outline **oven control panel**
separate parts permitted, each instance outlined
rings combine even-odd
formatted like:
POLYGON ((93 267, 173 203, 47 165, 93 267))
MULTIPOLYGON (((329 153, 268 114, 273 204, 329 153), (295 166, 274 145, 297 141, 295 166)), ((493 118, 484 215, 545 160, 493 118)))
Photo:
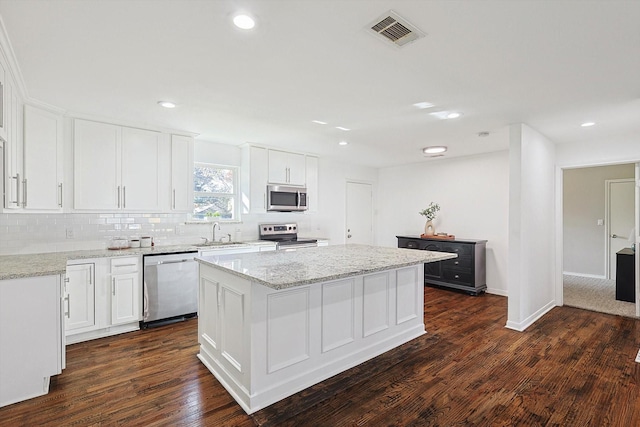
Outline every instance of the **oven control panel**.
POLYGON ((259 232, 260 236, 274 236, 290 234, 297 234, 297 223, 281 224, 259 224, 259 232))

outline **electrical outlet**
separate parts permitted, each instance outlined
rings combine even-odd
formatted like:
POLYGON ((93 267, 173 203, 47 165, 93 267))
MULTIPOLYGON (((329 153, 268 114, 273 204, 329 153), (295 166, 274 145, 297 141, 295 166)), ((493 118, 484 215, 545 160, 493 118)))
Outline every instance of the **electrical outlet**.
POLYGON ((69 239, 73 239, 75 237, 74 232, 74 230, 70 228, 67 228, 66 231, 66 238, 69 239))

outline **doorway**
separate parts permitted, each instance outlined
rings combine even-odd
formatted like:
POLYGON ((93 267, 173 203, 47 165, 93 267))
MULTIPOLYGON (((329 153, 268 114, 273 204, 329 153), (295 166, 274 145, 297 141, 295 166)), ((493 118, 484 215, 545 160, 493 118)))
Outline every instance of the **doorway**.
POLYGON ((569 168, 562 170, 562 203, 562 278, 559 288, 558 303, 594 311, 633 317, 637 315, 636 303, 616 300, 615 255, 617 246, 630 247, 629 235, 635 223, 636 202, 635 180, 636 164, 625 164, 569 168))
POLYGON ((607 233, 607 266, 608 278, 612 280, 616 280, 616 257, 618 252, 625 248, 629 248, 631 244, 630 240, 634 226, 635 196, 634 198, 635 186, 634 179, 623 179, 619 180, 606 180, 607 207, 606 215, 607 233))
POLYGON ((372 185, 368 183, 347 181, 346 196, 346 219, 345 242, 348 244, 358 244, 373 245, 373 194, 372 185))

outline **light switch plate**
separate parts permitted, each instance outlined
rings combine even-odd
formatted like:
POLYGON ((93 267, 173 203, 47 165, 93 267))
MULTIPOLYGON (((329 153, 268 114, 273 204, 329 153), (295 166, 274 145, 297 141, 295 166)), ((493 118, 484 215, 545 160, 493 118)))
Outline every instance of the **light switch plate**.
POLYGON ((598 219, 597 221, 597 225, 599 226, 603 226, 604 224, 604 220, 602 219, 598 219))

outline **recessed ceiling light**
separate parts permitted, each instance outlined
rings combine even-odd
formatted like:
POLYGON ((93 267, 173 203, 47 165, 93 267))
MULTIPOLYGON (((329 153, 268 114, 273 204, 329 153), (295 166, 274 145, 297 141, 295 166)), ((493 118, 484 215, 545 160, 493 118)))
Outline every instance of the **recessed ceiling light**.
POLYGON ((326 125, 327 123, 327 122, 316 120, 312 120, 312 122, 318 124, 322 125, 326 125))
POLYGON ((450 119, 459 118, 462 114, 458 112, 448 111, 437 111, 435 112, 428 113, 431 115, 443 120, 450 119))
POLYGON ((338 126, 335 128, 343 131, 350 131, 350 129, 348 128, 343 127, 339 126, 338 126))
POLYGON ((447 151, 447 147, 445 146, 429 146, 431 147, 426 147, 422 150, 424 154, 438 154, 447 151))
POLYGON ((413 104, 413 106, 419 109, 425 109, 434 107, 434 104, 432 104, 428 102, 421 102, 413 104))
POLYGON ((168 101, 158 101, 158 105, 159 105, 165 108, 175 108, 176 106, 176 104, 172 102, 168 101))
POLYGON ((348 144, 348 142, 346 141, 340 141, 338 144, 338 145, 343 146, 349 145, 348 144))
POLYGON ((254 19, 247 15, 242 14, 235 16, 233 19, 234 24, 239 28, 247 30, 254 28, 255 24, 255 23, 254 19))
POLYGON ((581 124, 582 127, 588 127, 593 126, 596 124, 593 122, 586 122, 581 124))

